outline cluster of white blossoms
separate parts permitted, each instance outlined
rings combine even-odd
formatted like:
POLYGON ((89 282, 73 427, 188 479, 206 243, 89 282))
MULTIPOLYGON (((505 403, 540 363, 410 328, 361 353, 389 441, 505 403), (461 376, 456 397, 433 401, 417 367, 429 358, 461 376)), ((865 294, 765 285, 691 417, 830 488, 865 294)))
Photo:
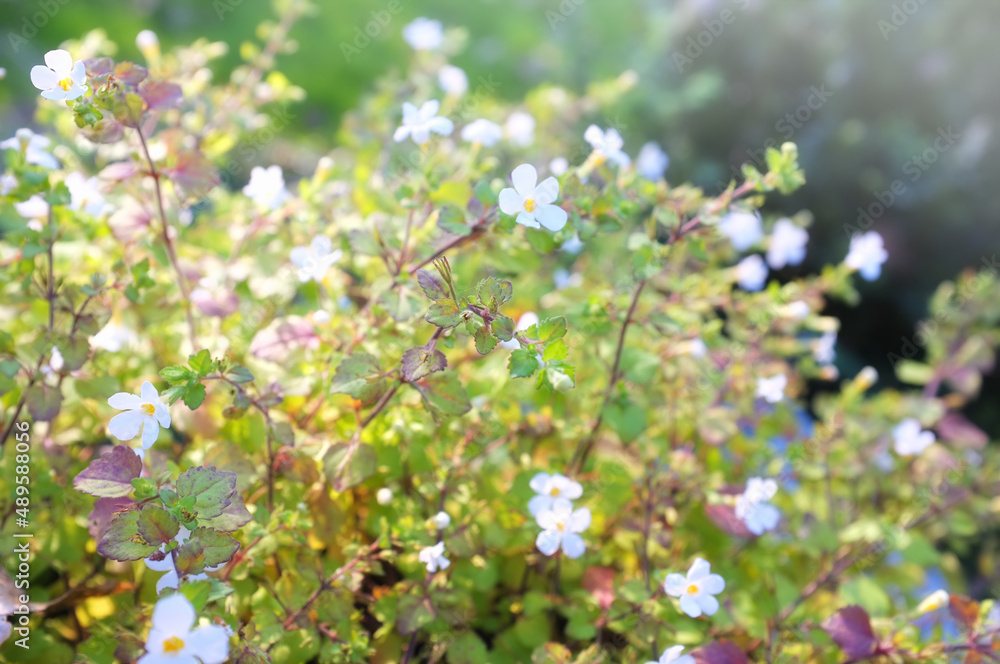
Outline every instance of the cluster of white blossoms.
POLYGON ((882 264, 888 259, 888 254, 884 247, 884 241, 880 234, 873 230, 863 234, 855 234, 851 239, 848 255, 845 259, 845 264, 849 269, 858 271, 865 280, 874 281, 880 276, 882 264))
POLYGON ((936 437, 933 432, 922 429, 919 421, 913 417, 902 420, 892 431, 894 451, 901 456, 910 456, 919 455, 936 441, 936 437))
MULTIPOLYGON (((742 259, 735 268, 736 281, 742 289, 752 292, 761 290, 765 285, 770 269, 781 269, 787 266, 800 264, 804 259, 809 236, 807 231, 788 218, 780 218, 775 224, 767 244, 766 259, 757 254, 752 254, 742 259)), ((742 252, 748 250, 762 242, 765 237, 760 217, 755 213, 743 211, 735 211, 726 215, 718 224, 719 231, 729 239, 735 250, 742 252)))
POLYGON ((767 531, 775 529, 780 519, 780 511, 768 502, 777 494, 778 486, 775 480, 768 478, 753 477, 748 480, 744 493, 737 498, 735 509, 736 516, 742 520, 749 531, 758 536, 767 531))
POLYGON ((536 538, 536 546, 544 555, 551 556, 561 550, 570 559, 580 558, 586 550, 586 546, 580 534, 589 528, 591 521, 591 514, 588 508, 574 509, 572 501, 582 497, 582 486, 561 474, 552 475, 542 472, 535 475, 528 484, 536 494, 528 503, 528 510, 536 519, 537 524, 542 530, 536 538))
POLYGON ((142 448, 136 452, 141 458, 146 450, 150 448, 157 440, 160 427, 170 428, 171 418, 167 405, 160 400, 158 392, 151 382, 146 381, 142 383, 139 395, 123 392, 116 393, 108 399, 108 404, 113 408, 124 411, 111 419, 108 426, 108 432, 120 441, 131 441, 141 432, 142 448))
POLYGON ((194 607, 186 597, 178 593, 159 600, 154 609, 151 621, 151 627, 145 643, 147 653, 138 660, 138 664, 222 664, 229 658, 230 640, 230 629, 219 625, 205 625, 195 628, 196 614, 194 607))
POLYGON ((622 168, 628 167, 631 162, 630 157, 623 151, 624 140, 616 129, 612 128, 601 130, 597 125, 591 125, 585 130, 584 139, 593 147, 592 158, 598 164, 610 162, 622 168))
MULTIPOLYGON (((29 128, 21 128, 16 131, 15 136, 0 142, 0 149, 11 149, 23 152, 26 163, 49 169, 55 169, 60 166, 59 162, 48 150, 51 143, 49 138, 35 133, 29 128)), ((14 182, 6 182, 4 186, 11 188, 16 185, 16 178, 11 177, 14 182)))

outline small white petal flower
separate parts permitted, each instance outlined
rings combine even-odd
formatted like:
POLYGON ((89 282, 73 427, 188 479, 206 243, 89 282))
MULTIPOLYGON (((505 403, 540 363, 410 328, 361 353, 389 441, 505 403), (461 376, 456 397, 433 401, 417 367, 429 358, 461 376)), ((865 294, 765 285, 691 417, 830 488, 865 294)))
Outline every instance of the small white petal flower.
POLYGON ((441 22, 423 17, 418 17, 404 27, 402 33, 403 37, 414 50, 434 51, 442 46, 444 39, 443 27, 441 22))
POLYGON ((569 169, 569 161, 564 157, 559 156, 552 159, 549 163, 549 170, 553 176, 560 177, 569 169))
POLYGON ((550 556, 555 554, 561 549, 566 556, 571 559, 579 558, 585 552, 586 546, 583 538, 578 534, 587 530, 591 522, 591 514, 588 508, 583 508, 573 511, 569 501, 564 499, 556 499, 551 508, 539 512, 536 517, 537 524, 543 529, 536 538, 536 547, 545 555, 550 556))
POLYGON ((880 276, 882 264, 888 259, 888 254, 884 247, 884 241, 880 234, 873 230, 863 234, 855 234, 851 239, 848 255, 845 259, 845 265, 853 271, 859 271, 863 278, 869 281, 874 281, 880 276))
POLYGON ((100 331, 90 338, 90 346, 102 349, 109 352, 119 352, 124 346, 133 344, 138 341, 138 335, 131 329, 123 325, 110 320, 100 331))
POLYGON ((669 158, 657 143, 653 142, 648 142, 642 146, 636 160, 636 170, 642 177, 655 182, 663 178, 665 172, 669 165, 669 158))
POLYGON ((581 497, 583 490, 581 485, 561 474, 550 475, 544 472, 539 472, 530 480, 529 486, 537 495, 530 500, 528 506, 529 511, 534 517, 543 511, 556 509, 561 506, 571 509, 572 505, 571 501, 581 497))
POLYGON ((760 217, 753 213, 737 211, 728 213, 720 222, 717 227, 719 231, 729 239, 734 248, 738 251, 745 251, 760 242, 764 236, 760 217))
POLYGON ((431 518, 432 522, 436 529, 442 530, 448 527, 451 523, 451 517, 445 511, 440 511, 431 518))
POLYGON ((826 332, 820 337, 812 342, 812 350, 815 360, 822 365, 827 365, 834 362, 836 355, 835 348, 837 336, 836 332, 826 332))
POLYGON ((113 408, 124 411, 111 419, 108 426, 108 432, 120 441, 131 441, 142 429, 142 449, 149 449, 157 439, 160 427, 169 428, 171 423, 171 417, 167 407, 160 399, 157 389, 147 380, 142 384, 140 394, 138 395, 123 392, 117 393, 108 399, 108 404, 113 408))
POLYGON ((894 449, 899 456, 906 456, 919 455, 936 441, 936 437, 933 432, 921 429, 919 421, 914 418, 907 418, 902 421, 893 429, 894 449))
POLYGON ((272 165, 266 169, 258 166, 252 168, 249 182, 242 190, 244 194, 249 197, 258 205, 273 210, 282 204, 289 196, 285 184, 281 167, 276 165, 272 165))
POLYGON ((918 606, 916 610, 918 614, 924 614, 941 608, 950 604, 950 596, 948 592, 942 589, 938 589, 926 597, 918 606))
POLYGON ((699 358, 704 356, 707 352, 707 346, 699 336, 688 341, 683 347, 686 352, 693 357, 699 358))
POLYGON ((402 124, 395 131, 393 137, 395 142, 401 142, 410 136, 417 145, 422 145, 429 141, 432 132, 445 136, 450 135, 455 127, 450 119, 437 115, 441 104, 436 100, 429 100, 419 108, 408 102, 404 102, 402 124))
POLYGON ((41 97, 51 100, 74 100, 84 95, 87 91, 85 64, 81 61, 74 61, 71 55, 65 50, 59 49, 45 53, 45 66, 39 65, 32 67, 30 74, 32 84, 41 91, 41 97))
POLYGON ((14 206, 19 215, 26 219, 39 220, 43 220, 47 218, 49 213, 49 205, 40 194, 35 194, 26 201, 15 203, 14 206))
POLYGON ((148 29, 144 29, 137 34, 135 41, 137 47, 142 51, 159 47, 159 41, 156 33, 148 29))
POLYGON ((661 656, 656 662, 647 662, 647 664, 696 664, 696 660, 690 655, 683 655, 684 646, 676 645, 666 649, 661 656))
POLYGON ((629 166, 631 160, 623 150, 624 141, 618 131, 612 128, 602 131, 597 125, 590 125, 584 133, 584 138, 593 147, 593 152, 598 164, 609 161, 623 168, 629 166))
POLYGON ((46 375, 58 373, 64 368, 64 358, 61 352, 57 346, 53 346, 49 362, 45 365, 41 367, 41 372, 46 375))
MULTIPOLYGON (((165 588, 178 589, 180 581, 179 576, 175 568, 172 555, 167 554, 160 560, 155 560, 148 558, 144 560, 146 567, 152 571, 161 572, 167 572, 157 580, 156 591, 159 596, 165 588)), ((174 538, 177 543, 182 544, 189 538, 191 531, 184 526, 180 526, 178 533, 174 538)), ((206 580, 210 577, 204 572, 186 576, 185 580, 190 582, 206 580)), ((214 572, 223 568, 226 564, 225 562, 218 565, 206 567, 205 572, 214 572)), ((160 545, 160 551, 165 553, 166 544, 160 545)))
POLYGON ((59 162, 46 150, 51 142, 47 137, 34 133, 31 129, 23 128, 16 131, 15 136, 0 142, 0 149, 23 150, 27 163, 50 169, 59 168, 59 162))
POLYGON ((499 195, 499 208, 508 215, 516 215, 516 222, 531 228, 539 228, 543 226, 547 229, 555 232, 561 230, 567 223, 568 215, 565 210, 553 204, 559 196, 559 183, 553 176, 537 184, 537 171, 529 164, 523 164, 514 169, 511 176, 514 187, 503 189, 499 195))
POLYGON ((298 269, 298 277, 301 282, 315 281, 321 282, 331 266, 341 258, 342 250, 333 250, 331 239, 323 235, 315 236, 309 246, 296 246, 290 253, 290 260, 298 269))
POLYGON ((468 142, 481 144, 485 147, 491 147, 501 140, 503 132, 501 127, 497 124, 485 119, 478 119, 465 126, 461 133, 462 139, 468 142))
POLYGON ((703 614, 710 616, 715 614, 719 607, 719 601, 712 595, 717 595, 725 590, 725 581, 720 575, 710 573, 710 564, 702 558, 696 558, 686 575, 675 573, 668 574, 663 585, 665 592, 672 597, 680 597, 680 609, 691 617, 696 618, 703 614))
POLYGON ((565 242, 560 246, 560 250, 575 255, 580 253, 585 247, 585 243, 580 239, 578 234, 574 234, 570 239, 565 242))
POLYGON ((787 377, 784 373, 768 377, 762 377, 757 379, 757 397, 762 398, 769 403, 777 403, 783 400, 785 395, 784 391, 787 385, 787 377))
POLYGON ((767 531, 775 529, 780 518, 780 512, 769 501, 776 494, 778 487, 775 480, 756 477, 749 479, 744 493, 737 498, 735 509, 735 514, 738 518, 742 519, 749 530, 756 535, 760 535, 767 531))
POLYGON ((516 111, 508 117, 508 119, 504 125, 504 133, 508 140, 514 144, 521 147, 526 147, 534 144, 534 133, 536 122, 533 116, 526 112, 522 111, 516 111))
POLYGON ((438 80, 439 84, 446 94, 456 96, 461 96, 468 90, 468 78, 465 72, 461 68, 451 65, 445 65, 440 70, 438 74, 438 80))
POLYGON ((809 235, 805 229, 798 226, 788 218, 782 218, 777 221, 772 233, 767 253, 767 263, 773 269, 780 269, 788 265, 798 265, 804 259, 809 235))
POLYGON ((746 257, 739 262, 736 267, 736 277, 738 285, 745 290, 749 292, 755 292, 761 290, 764 286, 766 282, 768 274, 768 269, 763 260, 757 253, 746 257))
POLYGON ((428 572, 433 573, 438 571, 447 569, 450 565, 449 559, 445 557, 444 553, 445 547, 444 542, 439 542, 432 547, 426 547, 421 550, 418 557, 419 561, 425 564, 428 572))
POLYGON ((556 290, 562 290, 566 288, 580 286, 583 282, 583 276, 579 273, 572 273, 564 268, 558 268, 554 271, 553 280, 556 290))
POLYGON ((390 488, 386 487, 382 487, 377 491, 376 496, 376 501, 381 505, 387 505, 391 503, 393 499, 393 492, 390 488))
POLYGON ((7 195, 19 185, 18 180, 13 174, 3 174, 0 178, 0 195, 7 195))
POLYGON ((223 664, 229 657, 229 635, 223 627, 216 625, 201 626, 193 629, 196 618, 194 607, 184 595, 175 593, 158 601, 153 612, 151 626, 146 642, 146 654, 139 659, 137 664, 223 664))
MULTIPOLYGON (((539 318, 535 312, 528 311, 520 316, 515 327, 515 332, 523 331, 539 322, 539 318)), ((499 345, 505 348, 513 350, 520 348, 519 342, 514 338, 508 341, 501 341, 499 345)))
POLYGON ((93 217, 98 217, 108 210, 110 206, 106 202, 99 188, 97 176, 88 178, 78 172, 72 172, 65 179, 65 183, 70 192, 71 198, 70 208, 77 211, 82 211, 93 217))
POLYGON ((811 313, 811 309, 808 303, 801 300, 796 300, 782 307, 780 311, 781 315, 790 317, 799 320, 803 320, 811 313))

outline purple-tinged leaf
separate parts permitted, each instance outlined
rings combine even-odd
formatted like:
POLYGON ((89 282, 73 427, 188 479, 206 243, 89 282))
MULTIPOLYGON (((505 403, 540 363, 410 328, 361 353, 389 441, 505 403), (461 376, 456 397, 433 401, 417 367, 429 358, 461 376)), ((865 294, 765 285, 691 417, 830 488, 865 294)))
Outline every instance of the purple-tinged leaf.
POLYGON ((127 85, 137 85, 148 77, 148 69, 130 62, 121 62, 115 66, 113 74, 116 80, 127 85))
POLYGON ((55 387, 44 384, 36 384, 27 390, 25 394, 25 402, 29 412, 35 421, 52 421, 60 411, 62 400, 62 393, 55 387))
POLYGON ((365 443, 358 443, 353 445, 346 443, 337 443, 332 445, 323 459, 323 468, 329 484, 336 491, 341 492, 359 484, 374 474, 377 468, 377 456, 373 447, 365 443))
POLYGON ((841 609, 824 621, 821 626, 841 649, 847 655, 852 659, 859 659, 867 657, 874 653, 878 643, 871 626, 869 616, 865 610, 858 606, 849 606, 841 609))
POLYGON ((435 301, 441 299, 450 298, 450 294, 446 285, 442 278, 437 274, 424 269, 419 269, 416 274, 418 283, 426 296, 430 299, 435 301))
POLYGON ((426 405, 434 417, 436 422, 449 416, 456 416, 461 415, 469 411, 471 407, 467 392, 458 379, 451 373, 437 373, 411 384, 419 391, 426 405))
POLYGON ((121 514, 115 518, 107 528, 97 546, 97 552, 106 557, 119 561, 132 561, 144 559, 159 549, 160 544, 152 544, 148 542, 139 534, 138 525, 140 514, 139 510, 131 510, 121 514))
POLYGON ((190 539, 178 547, 172 552, 174 559, 174 565, 178 575, 183 576, 202 573, 205 567, 205 553, 198 539, 190 539))
POLYGON ((108 497, 97 499, 89 516, 88 531, 93 539, 99 541, 112 521, 118 514, 133 509, 137 503, 130 497, 108 497))
POLYGON ((199 152, 186 151, 178 155, 175 165, 166 171, 168 175, 184 196, 196 199, 200 199, 206 196, 210 190, 220 183, 217 172, 212 162, 199 152))
POLYGON ((159 80, 146 80, 140 87, 140 93, 146 102, 149 110, 165 110, 179 107, 183 101, 183 94, 180 86, 171 82, 159 80))
POLYGON ((219 516, 209 519, 199 519, 199 522, 203 525, 217 530, 231 532, 236 530, 252 520, 252 516, 247 509, 239 493, 234 493, 230 500, 231 502, 219 516))
POLYGON ((748 664, 749 661, 744 651, 734 644, 725 640, 719 640, 705 645, 692 652, 692 656, 698 664, 748 664))
POLYGON ((404 380, 412 382, 432 373, 444 370, 447 366, 447 361, 443 353, 436 349, 429 349, 423 346, 419 346, 407 350, 402 357, 401 367, 404 380))
POLYGON ((712 522, 724 532, 728 534, 740 537, 754 537, 754 535, 747 527, 743 519, 736 516, 734 507, 729 505, 717 504, 705 506, 705 513, 712 522))
POLYGON ((100 458, 91 462, 89 466, 78 474, 73 481, 74 487, 79 491, 98 497, 118 497, 127 496, 133 489, 131 481, 141 475, 142 462, 132 449, 125 445, 118 445, 100 454, 100 458))

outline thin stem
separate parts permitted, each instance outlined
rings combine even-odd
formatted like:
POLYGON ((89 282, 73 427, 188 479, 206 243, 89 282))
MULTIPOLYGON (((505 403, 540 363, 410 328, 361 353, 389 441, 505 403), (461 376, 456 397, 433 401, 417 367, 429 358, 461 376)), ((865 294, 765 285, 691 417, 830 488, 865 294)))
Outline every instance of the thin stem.
POLYGON ((54 253, 55 231, 53 220, 52 206, 48 205, 48 212, 49 244, 47 249, 48 265, 48 273, 47 296, 49 307, 48 329, 51 333, 54 328, 55 304, 54 275, 54 253))
POLYGON ((190 296, 185 277, 179 265, 172 238, 170 236, 170 226, 166 215, 160 181, 162 175, 158 172, 150 154, 146 140, 138 123, 136 129, 149 170, 150 177, 154 180, 155 195, 159 217, 161 222, 162 235, 169 260, 177 276, 178 284, 182 294, 192 350, 197 352, 196 331, 191 307, 190 296))

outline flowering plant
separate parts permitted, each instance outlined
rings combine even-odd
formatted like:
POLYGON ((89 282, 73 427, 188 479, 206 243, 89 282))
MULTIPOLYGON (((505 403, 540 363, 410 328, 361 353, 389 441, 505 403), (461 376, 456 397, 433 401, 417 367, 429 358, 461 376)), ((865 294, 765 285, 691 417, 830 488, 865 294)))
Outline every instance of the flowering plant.
POLYGON ((38 620, 25 660, 23 625, 9 605, 3 653, 10 661, 186 663, 337 662, 744 662, 939 661, 951 655, 994 659, 1000 640, 991 602, 965 598, 955 553, 996 518, 997 454, 960 410, 976 396, 1000 338, 996 275, 985 269, 943 285, 930 305, 935 325, 923 361, 896 357, 898 377, 918 389, 878 389, 873 369, 841 378, 834 362, 838 320, 823 313, 828 300, 856 301, 855 278, 876 279, 890 255, 874 230, 845 244, 845 261, 810 276, 794 271, 808 249, 809 213, 777 218, 762 206, 805 185, 793 143, 768 151, 766 173, 750 165, 718 196, 664 178, 670 161, 649 143, 632 165, 629 140, 599 121, 635 80, 627 74, 582 96, 546 86, 514 108, 470 87, 449 62, 463 35, 425 18, 402 32, 416 52, 409 77, 381 83, 331 142, 288 158, 274 123, 302 93, 274 68, 274 56, 293 47, 287 30, 309 7, 295 0, 228 81, 214 82, 207 67, 226 47, 204 41, 167 53, 147 31, 138 42, 146 63, 117 62, 100 34, 65 44, 29 74, 43 92, 37 116, 45 135, 22 130, 6 141, 0 235, 2 462, 4 478, 25 464, 12 432, 25 415, 33 422, 32 495, 0 496, 6 528, 22 517, 38 538, 28 605, 38 620), (949 575, 956 591, 924 599, 931 568, 949 575), (920 617, 948 605, 952 622, 920 617), (826 387, 810 399, 810 380, 826 387))

